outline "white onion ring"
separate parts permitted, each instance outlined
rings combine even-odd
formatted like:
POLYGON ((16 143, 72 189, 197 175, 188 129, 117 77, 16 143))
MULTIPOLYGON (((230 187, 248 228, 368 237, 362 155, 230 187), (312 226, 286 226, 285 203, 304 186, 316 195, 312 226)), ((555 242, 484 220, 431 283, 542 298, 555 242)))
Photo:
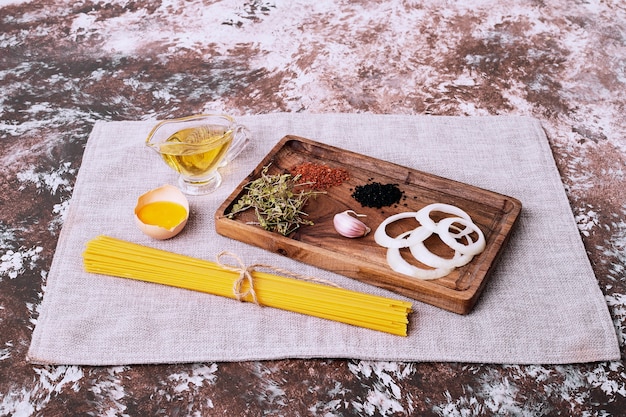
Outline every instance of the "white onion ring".
POLYGON ((432 280, 446 276, 456 268, 465 265, 471 261, 475 255, 483 251, 486 245, 484 234, 465 211, 455 206, 441 203, 434 203, 424 207, 417 212, 404 212, 393 215, 384 220, 378 227, 374 235, 375 241, 380 245, 387 248, 386 260, 394 271, 413 277, 425 280, 432 280), (415 218, 420 224, 416 229, 402 233, 394 238, 387 234, 386 227, 394 221, 411 217, 415 218), (452 258, 445 258, 438 255, 429 250, 423 242, 434 233, 438 234, 441 241, 453 250, 454 254, 452 258), (406 261, 402 256, 399 249, 409 247, 414 258, 422 264, 432 269, 419 268, 406 261), (436 222, 429 216, 433 210, 458 217, 447 217, 436 222), (479 236, 476 241, 470 236, 475 233, 479 236), (464 239, 469 243, 465 244, 458 240, 464 239))
POLYGON ((484 235, 478 226, 474 224, 471 220, 467 220, 462 218, 456 218, 452 217, 443 219, 437 223, 437 232, 443 242, 456 251, 468 255, 475 255, 483 251, 486 245, 485 239, 484 235), (469 234, 465 236, 470 242, 466 245, 461 243, 456 240, 457 234, 450 233, 450 227, 456 223, 461 224, 467 228, 470 228, 477 233, 478 237, 476 241, 469 240, 469 234))
MULTIPOLYGON (((408 263, 402 256, 398 247, 392 247, 387 250, 386 259, 391 268, 395 271, 412 277, 424 280, 431 280, 440 278, 445 276, 452 272, 454 268, 443 268, 427 269, 419 268, 408 263)), ((402 239, 407 240, 411 238, 410 236, 406 239, 403 239, 408 235, 410 235, 418 229, 411 231, 405 232, 398 236, 397 239, 402 239)), ((424 233, 416 233, 414 234, 421 237, 424 233)), ((431 234, 429 233, 426 237, 427 237, 431 234)))
MULTIPOLYGON (((473 259, 474 255, 463 254, 456 250, 452 258, 447 258, 441 257, 430 251, 425 245, 423 240, 415 243, 409 248, 414 258, 425 265, 434 268, 454 268, 463 266, 470 262, 473 259)), ((471 243, 472 241, 468 234, 466 237, 471 243)), ((460 229, 453 225, 450 227, 460 229)))
POLYGON ((455 206, 447 204, 441 203, 434 203, 424 207, 415 213, 414 214, 415 218, 419 221, 421 225, 427 228, 433 232, 437 232, 437 225, 430 217, 430 212, 436 211, 457 216, 471 222, 470 216, 463 210, 455 206))
POLYGON ((389 236, 386 231, 386 226, 395 221, 407 218, 415 218, 415 212, 403 212, 391 216, 384 220, 378 227, 375 232, 374 237, 375 241, 380 245, 387 248, 400 248, 409 247, 420 239, 425 240, 433 231, 429 231, 429 234, 422 238, 420 234, 416 233, 415 235, 411 234, 407 239, 403 238, 411 233, 405 233, 395 238, 389 236))

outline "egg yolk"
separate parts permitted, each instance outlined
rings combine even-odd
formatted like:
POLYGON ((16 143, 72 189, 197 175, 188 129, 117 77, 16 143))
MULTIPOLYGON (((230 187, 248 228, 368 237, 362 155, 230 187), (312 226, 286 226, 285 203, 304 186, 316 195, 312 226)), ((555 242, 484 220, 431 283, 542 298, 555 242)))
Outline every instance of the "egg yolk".
POLYGON ((142 222, 146 224, 162 227, 167 229, 171 229, 180 224, 185 219, 187 212, 184 206, 173 202, 164 201, 155 202, 149 203, 139 209, 137 215, 142 222))

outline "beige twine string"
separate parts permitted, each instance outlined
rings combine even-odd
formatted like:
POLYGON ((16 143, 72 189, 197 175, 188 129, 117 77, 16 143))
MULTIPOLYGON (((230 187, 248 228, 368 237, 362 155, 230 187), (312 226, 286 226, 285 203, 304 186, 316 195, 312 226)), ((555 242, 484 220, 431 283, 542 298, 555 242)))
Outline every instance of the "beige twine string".
POLYGON ((254 303, 260 306, 254 287, 254 280, 252 273, 258 268, 266 268, 285 276, 316 283, 320 283, 338 288, 342 288, 333 282, 322 279, 298 274, 288 270, 265 264, 253 264, 246 267, 243 261, 234 253, 227 251, 222 251, 217 256, 217 261, 218 265, 227 270, 239 273, 239 278, 233 284, 233 293, 238 300, 242 301, 247 295, 251 295, 254 303), (229 265, 222 262, 220 258, 228 256, 236 260, 237 265, 229 265), (242 289, 244 282, 248 282, 248 290, 244 292, 242 289))

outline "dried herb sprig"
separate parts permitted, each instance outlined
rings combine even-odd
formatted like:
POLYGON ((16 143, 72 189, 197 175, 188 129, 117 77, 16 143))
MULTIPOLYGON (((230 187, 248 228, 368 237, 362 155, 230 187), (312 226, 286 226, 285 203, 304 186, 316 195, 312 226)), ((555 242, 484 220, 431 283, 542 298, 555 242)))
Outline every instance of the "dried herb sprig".
POLYGON ((314 191, 301 187, 299 191, 294 190, 298 186, 303 186, 298 182, 300 175, 282 174, 272 175, 267 173, 270 165, 264 167, 259 178, 249 183, 245 188, 247 192, 234 205, 228 217, 233 218, 235 214, 254 208, 260 226, 266 230, 279 233, 286 236, 298 229, 302 225, 312 225, 313 222, 305 218, 308 214, 302 210, 310 197, 324 192, 314 191))

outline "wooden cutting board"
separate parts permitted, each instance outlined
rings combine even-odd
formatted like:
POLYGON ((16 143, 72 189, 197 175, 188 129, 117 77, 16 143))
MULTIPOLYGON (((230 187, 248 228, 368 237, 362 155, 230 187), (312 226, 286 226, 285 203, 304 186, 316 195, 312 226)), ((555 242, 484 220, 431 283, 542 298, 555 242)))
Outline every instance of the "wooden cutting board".
MULTIPOLYGON (((296 136, 285 136, 223 203, 215 214, 216 230, 220 234, 308 264, 316 266, 460 314, 468 314, 473 308, 509 238, 523 206, 517 199, 476 187, 296 136), (386 249, 374 241, 374 232, 380 223, 393 214, 409 211, 416 211, 431 203, 453 204, 467 212, 486 236, 486 249, 468 264, 455 270, 443 278, 427 281, 394 272, 386 262, 386 249), (287 237, 252 224, 256 219, 252 210, 238 214, 231 219, 227 217, 233 206, 246 192, 244 188, 251 181, 259 178, 263 168, 269 165, 269 174, 282 174, 305 162, 309 162, 347 170, 351 178, 338 186, 330 187, 325 194, 310 199, 304 209, 315 224, 302 226, 287 237), (405 195, 398 204, 380 209, 364 207, 352 197, 355 188, 373 181, 383 184, 396 184, 405 195), (333 215, 350 209, 367 216, 361 219, 373 230, 367 236, 355 239, 345 238, 336 232, 333 225, 333 215)), ((389 235, 394 236, 418 226, 417 220, 407 219, 392 223, 387 228, 389 235)), ((429 249, 443 256, 452 256, 444 243, 427 241, 429 249)))

